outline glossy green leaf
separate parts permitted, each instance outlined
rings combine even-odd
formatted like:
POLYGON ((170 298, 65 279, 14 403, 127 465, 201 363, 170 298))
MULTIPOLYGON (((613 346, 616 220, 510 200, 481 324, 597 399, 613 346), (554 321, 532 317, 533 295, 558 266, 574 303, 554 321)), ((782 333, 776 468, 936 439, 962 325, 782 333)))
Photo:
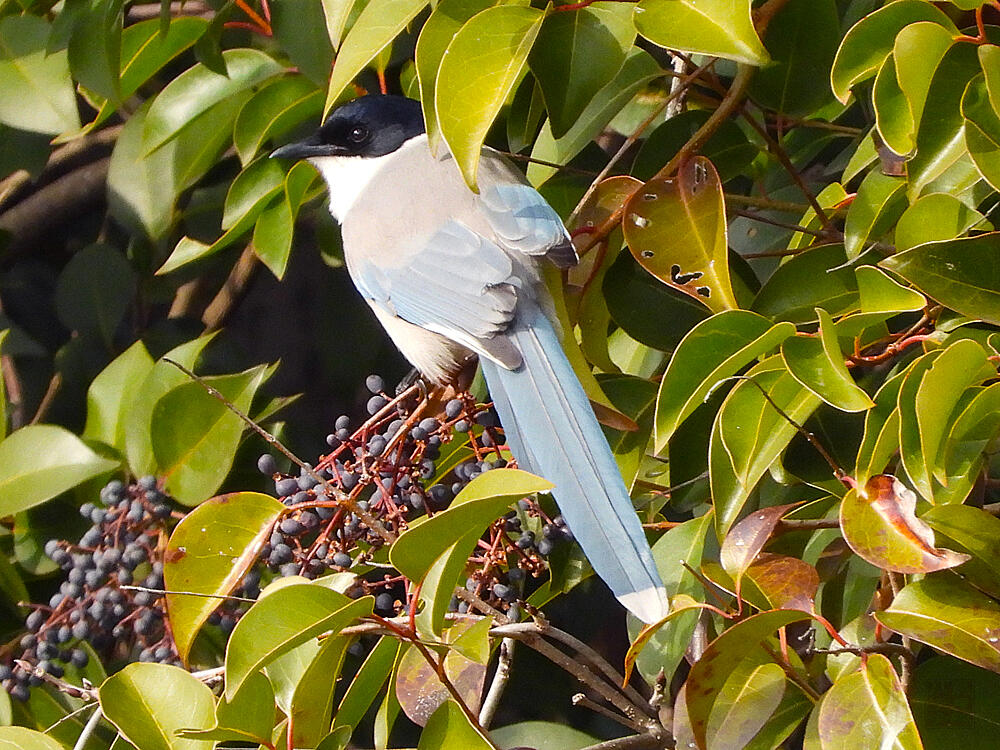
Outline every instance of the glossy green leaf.
MULTIPOLYGON (((643 181, 651 179, 684 145, 705 124, 711 113, 705 110, 686 110, 661 123, 644 138, 630 170, 632 175, 643 181)), ((724 183, 742 172, 758 153, 735 121, 725 120, 712 133, 700 148, 699 153, 709 159, 715 167, 724 183)))
POLYGON ((752 305, 753 310, 773 320, 785 320, 795 323, 804 323, 816 320, 815 308, 821 307, 835 317, 857 309, 859 302, 856 280, 852 269, 843 267, 847 260, 843 245, 832 244, 820 246, 797 254, 777 268, 758 293, 752 305))
POLYGON ((705 157, 696 157, 682 165, 676 177, 650 180, 626 202, 622 222, 625 239, 635 259, 648 271, 661 281, 691 296, 716 312, 738 307, 732 288, 728 258, 727 228, 722 185, 714 166, 705 157))
POLYGON ((907 26, 924 21, 934 22, 957 35, 958 31, 946 14, 934 6, 922 0, 897 0, 867 15, 852 27, 843 38, 832 67, 830 76, 833 92, 841 102, 847 103, 849 92, 854 85, 874 75, 892 48, 893 42, 900 31, 907 26))
MULTIPOLYGON (((875 406, 866 413, 864 432, 862 442, 858 449, 855 469, 851 476, 863 487, 872 476, 882 473, 899 446, 899 413, 897 409, 898 396, 907 373, 904 371, 886 381, 877 392, 874 398, 875 406)), ((931 365, 927 361, 926 368, 931 365)))
POLYGON ((203 683, 183 669, 168 665, 148 663, 133 663, 106 680, 99 688, 99 698, 103 713, 130 743, 144 750, 210 750, 215 745, 212 741, 186 739, 176 736, 178 729, 208 728, 214 725, 214 700, 211 690, 203 683))
POLYGON ((172 633, 181 659, 185 661, 198 631, 222 600, 217 598, 231 593, 254 563, 272 525, 284 509, 283 504, 270 496, 252 492, 242 492, 219 496, 204 503, 185 516, 172 532, 164 557, 164 583, 168 593, 166 599, 172 633))
POLYGON ((996 732, 1000 720, 993 697, 1000 688, 1000 678, 995 674, 960 661, 944 657, 936 657, 921 662, 914 671, 908 692, 909 702, 922 740, 926 748, 949 748, 959 736, 963 750, 992 750, 996 742, 996 732))
POLYGON ((829 88, 815 84, 827 76, 836 54, 841 34, 836 0, 790 0, 773 18, 767 26, 764 43, 772 59, 772 64, 763 68, 754 76, 750 86, 750 95, 765 107, 794 116, 807 116, 833 99, 829 88))
POLYGON ((600 741, 597 738, 566 725, 543 721, 523 721, 490 730, 490 737, 505 750, 518 747, 531 746, 531 742, 543 736, 552 746, 552 750, 581 750, 600 741))
POLYGON ((248 677, 280 656, 325 632, 338 632, 356 619, 372 612, 373 597, 352 600, 342 594, 320 585, 295 583, 277 590, 263 597, 239 620, 230 638, 226 651, 226 696, 230 701, 248 677))
POLYGON ((961 104, 966 85, 979 73, 980 67, 975 44, 954 44, 946 51, 931 78, 921 119, 918 125, 915 154, 907 163, 908 184, 906 189, 912 201, 918 196, 960 158, 965 150, 963 135, 964 120, 961 109, 961 104))
POLYGON ((1000 117, 993 102, 984 77, 980 75, 971 80, 963 96, 961 105, 964 122, 965 145, 979 173, 995 188, 1000 182, 1000 117))
POLYGON ((1000 68, 1000 48, 994 44, 984 44, 979 46, 977 50, 984 76, 989 99, 995 111, 1000 112, 1000 68))
POLYGON ((719 690, 705 728, 706 748, 745 748, 762 728, 780 704, 786 689, 786 677, 783 668, 775 663, 762 660, 768 658, 762 651, 760 655, 762 664, 753 659, 745 659, 736 666, 719 690))
POLYGON ((996 252, 998 233, 988 233, 972 237, 925 243, 885 259, 879 265, 897 273, 923 292, 947 307, 970 317, 1000 325, 1000 268, 991 262, 996 252))
POLYGON ((859 266, 855 270, 862 313, 882 313, 915 312, 921 310, 926 304, 926 299, 917 292, 896 282, 881 270, 873 266, 859 266))
POLYGON ((75 435, 61 426, 34 423, 14 431, 0 443, 0 515, 7 516, 40 504, 88 480, 118 468, 118 463, 104 458, 96 453, 75 435))
POLYGON ((164 360, 169 359, 190 369, 194 369, 195 364, 204 347, 215 337, 213 333, 175 347, 156 363, 143 379, 136 395, 124 414, 125 426, 126 453, 131 471, 136 476, 153 473, 156 467, 151 439, 153 410, 157 401, 171 389, 188 381, 188 376, 175 366, 164 360))
POLYGON ((223 51, 227 75, 221 75, 200 64, 193 66, 177 77, 156 97, 148 111, 143 127, 143 149, 148 154, 177 136, 180 131, 194 119, 237 92, 241 92, 283 71, 282 66, 269 56, 257 50, 242 48, 223 51))
POLYGON ((0 123, 26 131, 53 135, 79 127, 80 123, 66 53, 61 51, 48 54, 46 48, 50 30, 49 24, 37 16, 8 15, 0 20, 0 89, 5 93, 0 99, 0 123))
POLYGON ((43 733, 19 726, 2 726, 0 730, 0 750, 64 750, 63 746, 53 738, 43 733))
POLYGON ((609 2, 598 2, 576 11, 550 14, 545 20, 528 60, 530 68, 539 84, 554 138, 560 137, 569 131, 595 94, 612 80, 620 68, 636 34, 632 21, 632 9, 627 5, 609 2))
POLYGON ((70 68, 76 81, 88 89, 113 102, 120 102, 120 83, 123 0, 87 0, 85 10, 74 26, 67 50, 70 68))
MULTIPOLYGON (((686 595, 693 598, 704 597, 702 584, 687 568, 698 570, 702 561, 706 539, 712 523, 712 512, 685 522, 669 530, 653 544, 651 550, 668 596, 686 595), (679 565, 682 560, 686 565, 679 565)), ((635 667, 646 681, 655 681, 661 670, 667 675, 672 675, 683 660, 700 613, 696 608, 680 613, 657 629, 643 644, 634 659, 635 667)), ((630 640, 634 642, 646 625, 628 613, 627 623, 630 640)))
POLYGON ((916 414, 916 394, 926 373, 940 354, 940 351, 933 351, 920 358, 907 370, 898 390, 898 404, 899 444, 902 463, 915 488, 926 498, 932 498, 934 489, 930 473, 930 459, 924 460, 921 436, 916 414))
POLYGON ((355 0, 321 0, 328 37, 334 49, 339 49, 342 40, 343 33, 351 12, 355 4, 355 0))
POLYGON ((257 672, 249 678, 230 703, 224 697, 220 699, 215 711, 216 724, 212 729, 202 730, 184 730, 179 732, 181 738, 211 740, 218 742, 249 742, 262 743, 269 742, 275 722, 274 693, 269 680, 263 673, 257 672))
MULTIPOLYGON (((632 48, 614 79, 595 95, 569 131, 558 139, 553 136, 550 123, 546 122, 535 141, 531 154, 534 159, 561 164, 566 163, 584 149, 646 84, 662 74, 660 67, 648 53, 638 48, 632 48)), ((557 172, 555 167, 537 163, 529 163, 526 176, 533 185, 540 185, 557 172)))
POLYGON ((790 374, 800 383, 828 403, 843 411, 854 412, 868 410, 875 403, 854 381, 846 365, 837 336, 836 327, 828 313, 820 307, 815 310, 820 321, 818 333, 812 336, 800 335, 785 339, 781 346, 781 356, 790 374))
POLYGON ((849 208, 845 224, 845 249, 848 259, 852 260, 858 257, 868 242, 877 240, 898 218, 906 207, 905 188, 907 183, 903 179, 882 174, 878 169, 874 169, 866 176, 849 208))
POLYGON ((927 242, 953 239, 962 236, 971 228, 983 220, 983 215, 948 193, 932 193, 923 196, 905 210, 896 225, 894 237, 897 250, 902 251, 927 242))
POLYGON ((679 425, 693 412, 724 379, 733 375, 756 359, 779 346, 783 340, 794 333, 794 327, 788 323, 772 325, 757 314, 744 311, 727 311, 711 317, 693 327, 677 347, 663 376, 657 398, 655 451, 661 454, 679 425))
POLYGON ((642 0, 635 8, 634 21, 639 34, 660 46, 690 53, 700 53, 724 58, 747 64, 761 66, 769 62, 769 57, 754 29, 750 13, 750 0, 642 0))
POLYGON ((353 638, 348 636, 330 635, 322 641, 318 652, 298 682, 292 701, 291 716, 293 730, 291 743, 295 747, 315 747, 329 731, 335 692, 337 688, 344 658, 353 638))
MULTIPOLYGON (((430 640, 435 638, 441 634, 445 623, 445 616, 451 601, 455 587, 461 583, 468 564, 468 559, 478 540, 482 535, 488 522, 481 518, 478 523, 465 532, 460 532, 455 543, 447 544, 451 537, 445 541, 446 547, 429 566, 425 574, 419 579, 421 583, 420 594, 425 605, 415 618, 420 635, 430 640)), ((513 502, 512 498, 507 498, 508 502, 505 508, 513 502)), ((504 511, 500 509, 493 515, 498 515, 504 511)))
POLYGON ((352 729, 357 726, 374 702, 377 696, 386 684, 402 646, 400 642, 390 636, 383 636, 369 653, 364 662, 352 678, 333 718, 333 726, 352 729))
POLYGON ((746 660, 751 659, 758 663, 773 660, 763 647, 764 641, 770 638, 780 627, 809 618, 807 613, 794 610, 779 610, 753 615, 727 629, 707 647, 700 660, 694 664, 686 682, 687 698, 687 707, 693 734, 700 745, 705 748, 710 716, 731 673, 746 660))
POLYGON ((824 750, 854 750, 859 747, 875 746, 897 750, 920 750, 922 746, 903 688, 888 658, 880 654, 870 654, 859 670, 838 680, 829 691, 819 709, 817 730, 824 750))
POLYGON ((627 375, 601 377, 599 382, 603 391, 617 408, 625 417, 634 421, 636 430, 617 430, 605 433, 627 488, 631 488, 635 483, 650 438, 655 407, 656 385, 644 379, 627 375))
POLYGON ((438 124, 434 93, 436 81, 442 59, 449 44, 463 25, 479 12, 495 5, 495 0, 442 0, 436 6, 422 28, 415 49, 415 66, 418 79, 422 106, 428 139, 431 148, 436 154, 440 144, 441 134, 438 124))
POLYGON ((935 492, 935 503, 956 503, 964 501, 977 481, 986 458, 985 454, 1000 430, 1000 387, 995 383, 989 386, 969 388, 962 396, 952 415, 945 439, 942 444, 935 462, 934 474, 943 486, 935 492))
POLYGON ((324 86, 328 82, 334 58, 333 48, 326 24, 327 17, 322 0, 284 0, 271 7, 271 24, 275 41, 286 51, 291 62, 299 72, 310 79, 318 86, 324 86))
POLYGON ((470 188, 475 189, 480 152, 489 129, 520 76, 545 17, 543 12, 529 7, 501 6, 482 11, 464 24, 449 44, 443 56, 434 89, 435 107, 441 134, 470 188))
POLYGON ((292 75, 277 78, 252 97, 239 112, 234 125, 234 144, 243 164, 248 164, 258 153, 267 140, 284 134, 301 123, 317 119, 322 111, 323 93, 314 83, 304 76, 292 75))
POLYGON ((934 506, 920 518, 931 527, 944 543, 971 556, 970 560, 964 564, 961 570, 963 576, 980 590, 995 597, 1000 595, 1000 520, 981 509, 966 505, 953 504, 934 506))
POLYGON ((448 700, 432 715, 420 737, 417 750, 440 750, 461 748, 465 750, 492 750, 493 745, 480 735, 458 705, 453 700, 448 700))
MULTIPOLYGON (((228 473, 245 426, 242 420, 222 402, 207 392, 203 383, 187 382, 172 389, 157 401, 152 413, 152 447, 159 474, 164 477, 165 489, 181 503, 193 506, 207 499, 217 490, 228 473)), ((204 383, 214 388, 245 414, 257 390, 269 376, 268 367, 261 366, 238 374, 206 378, 204 383)))
POLYGON ((138 341, 115 359, 91 381, 87 394, 87 416, 86 425, 82 435, 86 439, 100 441, 125 454, 125 437, 126 415, 144 380, 155 363, 142 341, 138 341))
POLYGON ((898 155, 905 156, 911 153, 915 146, 916 124, 908 101, 899 83, 894 56, 890 54, 877 73, 872 94, 872 101, 876 117, 876 128, 886 146, 898 155))
POLYGON ((876 619, 886 627, 928 645, 938 650, 995 672, 1000 671, 1000 604, 955 576, 947 573, 940 573, 909 584, 895 597, 889 608, 876 614, 876 619))
POLYGON ((413 525, 399 537, 390 550, 390 561, 404 575, 413 580, 420 580, 443 552, 458 538, 477 528, 482 532, 512 504, 525 496, 550 490, 553 486, 550 482, 523 471, 510 469, 486 472, 469 483, 458 495, 448 508, 419 524, 413 525))
POLYGON ((92 336, 110 346, 119 325, 133 301, 136 289, 136 275, 123 253, 108 245, 93 244, 77 252, 64 267, 58 279, 55 294, 56 312, 64 326, 81 334, 92 336))
POLYGON ((324 113, 328 112, 354 78, 385 48, 390 44, 427 4, 427 0, 374 0, 365 6, 340 44, 327 91, 324 113))
POLYGON ((777 459, 798 431, 788 418, 801 425, 820 403, 820 399, 799 384, 785 369, 779 357, 771 357, 752 368, 746 377, 754 382, 741 380, 726 398, 715 420, 709 448, 710 464, 710 481, 716 513, 717 531, 721 538, 736 520, 750 493, 767 470, 777 459), (772 405, 772 401, 785 413, 780 415, 772 405))

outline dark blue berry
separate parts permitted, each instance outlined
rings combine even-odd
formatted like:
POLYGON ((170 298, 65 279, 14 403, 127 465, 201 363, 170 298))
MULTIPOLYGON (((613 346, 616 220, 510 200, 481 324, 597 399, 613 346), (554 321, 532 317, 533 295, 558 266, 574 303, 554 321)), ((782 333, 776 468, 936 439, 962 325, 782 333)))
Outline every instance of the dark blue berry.
POLYGON ((258 458, 257 465, 259 471, 266 476, 271 476, 277 472, 277 465, 274 456, 268 453, 264 453, 258 458))

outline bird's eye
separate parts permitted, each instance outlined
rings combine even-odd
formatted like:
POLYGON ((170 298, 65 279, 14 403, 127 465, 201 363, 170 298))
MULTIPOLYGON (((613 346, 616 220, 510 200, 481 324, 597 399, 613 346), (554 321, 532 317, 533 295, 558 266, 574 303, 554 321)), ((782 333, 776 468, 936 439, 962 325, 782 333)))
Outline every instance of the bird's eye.
POLYGON ((362 143, 368 138, 369 132, 366 127, 359 125, 351 129, 348 135, 348 140, 353 143, 362 143))

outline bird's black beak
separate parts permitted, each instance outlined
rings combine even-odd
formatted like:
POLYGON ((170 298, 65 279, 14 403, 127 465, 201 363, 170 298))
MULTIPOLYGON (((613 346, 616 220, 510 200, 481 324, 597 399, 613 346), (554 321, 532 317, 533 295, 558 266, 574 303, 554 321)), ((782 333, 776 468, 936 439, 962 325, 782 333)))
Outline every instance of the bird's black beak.
POLYGON ((318 134, 314 134, 308 138, 278 148, 270 154, 270 158, 294 159, 299 160, 313 157, 334 155, 335 149, 331 146, 322 142, 318 134))

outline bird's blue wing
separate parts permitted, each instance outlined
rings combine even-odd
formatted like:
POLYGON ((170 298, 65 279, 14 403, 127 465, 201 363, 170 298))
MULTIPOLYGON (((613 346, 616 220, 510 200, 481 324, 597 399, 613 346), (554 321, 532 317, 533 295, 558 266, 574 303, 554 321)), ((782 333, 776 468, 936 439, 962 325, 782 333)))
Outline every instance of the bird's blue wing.
POLYGON ((504 246, 527 255, 536 256, 549 256, 551 260, 561 267, 572 265, 577 261, 575 251, 569 241, 569 236, 559 216, 532 186, 519 183, 504 182, 483 185, 480 195, 480 205, 483 214, 504 246))
POLYGON ((502 355, 497 349, 501 342, 496 338, 508 328, 514 314, 520 281, 515 274, 512 258, 498 245, 454 221, 445 224, 417 250, 405 253, 404 262, 392 266, 376 265, 364 257, 351 267, 352 278, 362 295, 402 319, 455 340, 482 354, 498 359, 507 366, 515 366, 520 358, 502 355))

